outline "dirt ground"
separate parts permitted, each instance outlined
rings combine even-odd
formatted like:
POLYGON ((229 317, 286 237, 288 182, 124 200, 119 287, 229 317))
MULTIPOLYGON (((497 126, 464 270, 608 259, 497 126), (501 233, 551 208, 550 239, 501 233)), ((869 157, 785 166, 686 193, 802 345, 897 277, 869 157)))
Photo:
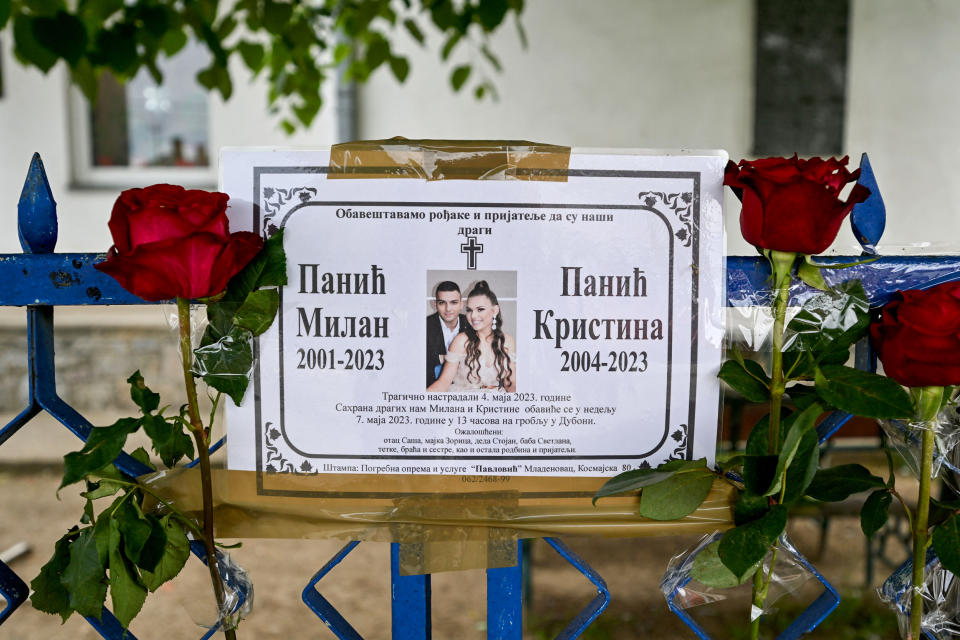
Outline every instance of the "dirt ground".
MULTIPOLYGON (((670 556, 696 543, 697 537, 641 539, 568 539, 564 540, 603 576, 613 593, 611 604, 584 638, 696 638, 667 608, 657 586, 670 556)), ((300 600, 300 591, 314 573, 343 545, 340 541, 248 540, 232 556, 250 573, 256 588, 254 611, 240 628, 240 638, 335 638, 300 600)), ((76 491, 65 490, 58 501, 55 495, 60 472, 52 466, 0 465, 0 552, 23 540, 30 544, 32 552, 9 563, 28 583, 52 553, 53 543, 77 519, 82 505, 76 491)), ((390 638, 389 547, 385 544, 360 544, 320 585, 322 591, 366 639, 390 638)), ((525 615, 525 639, 552 638, 595 595, 591 584, 540 540, 533 545, 532 596, 525 615)), ((198 638, 205 632, 194 622, 203 620, 211 599, 206 569, 193 559, 180 577, 151 596, 131 628, 138 638, 198 638)), ((856 599, 864 593, 865 548, 857 517, 833 518, 823 557, 816 557, 820 526, 812 517, 792 521, 789 532, 799 547, 837 588, 856 599)), ((433 638, 485 638, 485 574, 480 570, 433 575, 433 638)), ((39 613, 26 602, 0 629, 0 637, 21 640, 58 638, 95 639, 100 636, 77 615, 61 626, 59 617, 39 613)), ((695 614, 715 638, 730 638, 729 629, 747 616, 745 599, 702 609, 695 614)), ((852 635, 863 640, 895 637, 895 626, 888 625, 890 635, 852 635)), ((836 638, 833 632, 816 630, 810 638, 836 638)), ((882 565, 876 570, 879 581, 891 571, 882 565)), ((872 592, 864 594, 864 602, 877 600, 872 592)))

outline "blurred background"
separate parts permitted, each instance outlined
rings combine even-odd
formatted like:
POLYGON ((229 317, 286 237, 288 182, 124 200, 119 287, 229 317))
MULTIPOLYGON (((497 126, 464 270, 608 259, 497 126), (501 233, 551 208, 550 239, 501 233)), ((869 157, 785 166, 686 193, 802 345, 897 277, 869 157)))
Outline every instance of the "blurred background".
MULTIPOLYGON (((351 139, 406 138, 513 139, 589 148, 725 149, 733 160, 771 155, 850 155, 852 167, 868 152, 887 207, 887 226, 880 253, 956 253, 960 222, 960 185, 954 165, 960 137, 960 4, 951 0, 624 0, 528 0, 520 16, 523 34, 510 19, 489 34, 486 45, 503 67, 499 73, 479 47, 457 46, 445 63, 438 54, 446 39, 425 22, 422 45, 403 28, 386 30, 393 51, 409 60, 409 74, 402 84, 383 66, 357 85, 333 70, 322 90, 323 106, 311 125, 288 135, 267 107, 268 82, 262 74, 254 79, 236 55, 230 58, 234 95, 227 101, 195 81, 196 72, 211 64, 206 48, 191 43, 160 64, 166 79, 159 85, 143 70, 125 84, 101 75, 98 103, 91 105, 73 85, 62 62, 45 74, 20 64, 13 53, 13 25, 0 32, 0 225, 0 253, 17 253, 16 205, 33 151, 42 155, 59 209, 59 252, 105 251, 111 244, 106 222, 118 191, 162 181, 215 189, 220 149, 230 146, 326 146, 351 139), (470 63, 475 73, 463 91, 451 90, 450 69, 470 63), (474 96, 477 85, 490 81, 482 100, 474 96)), ((139 366, 152 388, 174 394, 179 367, 167 319, 171 308, 57 309, 58 386, 62 395, 96 424, 129 412, 125 376, 139 366)), ((55 501, 56 472, 62 455, 77 445, 66 429, 41 422, 26 429, 0 449, 0 495, 20 494, 25 521, 44 533, 33 540, 43 556, 78 509, 55 501)), ((667 617, 655 585, 677 541, 642 541, 642 549, 624 542, 591 553, 614 560, 637 554, 642 566, 633 573, 612 562, 612 572, 624 571, 625 606, 589 637, 637 637, 648 608, 667 617)), ((857 606, 866 586, 889 573, 886 567, 873 572, 852 510, 831 516, 845 527, 821 543, 831 521, 821 512, 799 526, 803 552, 836 554, 825 562, 857 606)), ((26 402, 26 341, 22 309, 0 309, 0 413, 12 417, 26 402)), ((12 637, 67 637, 55 618, 18 612, 2 630, 14 629, 12 637), (51 626, 37 632, 20 618, 51 626)), ((730 255, 754 253, 739 236, 737 201, 727 194, 726 225, 730 255)), ((871 456, 877 430, 868 424, 849 431, 845 455, 871 456)), ((22 521, 0 517, 0 552, 28 536, 22 521)), ((533 601, 548 604, 531 618, 548 631, 559 601, 535 597, 555 578, 541 579, 533 601)), ((860 253, 846 226, 830 251, 841 254, 860 253)), ((13 568, 30 577, 45 559, 34 554, 13 568)), ((292 550, 282 544, 284 558, 301 553, 324 559, 316 547, 292 550)), ((889 625, 872 637, 864 631, 856 638, 895 637, 889 625)), ((742 406, 727 405, 727 420, 738 421, 742 406)), ((469 635, 482 638, 482 609, 469 635)), ((841 638, 840 631, 821 631, 813 637, 841 638)), ((386 637, 373 622, 368 637, 386 637)), ((281 632, 264 623, 262 637, 281 632)), ((851 619, 873 621, 872 615, 853 613, 851 619)), ((86 632, 81 621, 69 636, 86 632)), ((317 634, 326 632, 306 614, 317 634)))

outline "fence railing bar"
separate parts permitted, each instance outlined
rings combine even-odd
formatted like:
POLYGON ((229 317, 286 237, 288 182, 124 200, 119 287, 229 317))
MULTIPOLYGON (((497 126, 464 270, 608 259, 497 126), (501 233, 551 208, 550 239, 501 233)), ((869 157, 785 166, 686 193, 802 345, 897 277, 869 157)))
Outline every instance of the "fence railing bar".
POLYGON ((512 567, 490 569, 486 570, 487 594, 487 640, 518 640, 522 639, 523 619, 523 586, 522 541, 517 541, 517 565, 512 567))
POLYGON ((432 636, 431 601, 431 575, 400 575, 400 543, 391 543, 391 594, 392 640, 430 640, 432 636))

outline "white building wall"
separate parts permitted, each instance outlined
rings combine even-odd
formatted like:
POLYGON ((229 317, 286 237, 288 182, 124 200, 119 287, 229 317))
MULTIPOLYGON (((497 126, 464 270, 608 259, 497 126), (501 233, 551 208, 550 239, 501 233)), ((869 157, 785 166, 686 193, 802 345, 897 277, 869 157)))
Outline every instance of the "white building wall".
POLYGON ((960 148, 960 2, 949 0, 925 0, 921 2, 903 2, 899 0, 854 0, 848 80, 848 109, 845 147, 851 155, 868 151, 887 209, 887 226, 881 246, 891 254, 901 251, 904 245, 931 245, 906 247, 906 252, 960 252, 960 168, 956 159, 960 148))
MULTIPOLYGON (((359 93, 360 137, 509 138, 585 147, 726 148, 734 160, 749 155, 752 128, 753 0, 604 0, 531 0, 523 18, 530 44, 524 51, 511 24, 504 26, 491 47, 503 58, 505 73, 491 75, 501 98, 476 102, 468 90, 453 95, 447 79, 451 67, 440 65, 436 50, 442 43, 436 33, 429 33, 431 48, 423 51, 399 28, 398 43, 411 56, 412 70, 406 84, 400 87, 384 68, 359 93)), ((951 0, 853 0, 845 150, 855 163, 863 150, 869 152, 888 207, 887 246, 955 238, 960 227, 960 187, 951 160, 960 142, 960 4, 951 0)), ((72 189, 65 73, 58 66, 47 77, 14 61, 9 28, 2 36, 5 95, 0 101, 0 226, 0 252, 17 252, 16 204, 32 151, 41 152, 60 208, 60 251, 104 251, 110 244, 106 223, 116 191, 72 189)), ((287 138, 265 110, 265 89, 240 68, 235 78, 235 97, 225 105, 215 96, 211 102, 211 158, 221 145, 327 145, 335 140, 332 99, 310 131, 287 138)), ((735 206, 731 206, 728 224, 730 253, 751 253, 739 237, 735 206)), ((454 55, 457 63, 471 61, 484 68, 479 55, 463 42, 454 55)), ((836 247, 844 252, 856 249, 851 233, 843 231, 836 247)))

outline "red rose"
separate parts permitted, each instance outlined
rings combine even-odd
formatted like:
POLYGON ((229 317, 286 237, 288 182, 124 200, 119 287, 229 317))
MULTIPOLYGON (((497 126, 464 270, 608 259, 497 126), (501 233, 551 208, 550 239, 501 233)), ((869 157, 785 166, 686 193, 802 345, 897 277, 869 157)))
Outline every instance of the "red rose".
POLYGON ((770 158, 751 161, 743 160, 737 165, 730 161, 725 168, 724 184, 732 187, 742 204, 740 223, 742 235, 751 244, 760 248, 812 255, 824 251, 834 240, 844 219, 854 206, 868 197, 871 191, 861 185, 855 185, 846 202, 839 200, 839 194, 846 184, 858 180, 860 169, 850 173, 846 168, 848 156, 840 160, 815 158, 803 161, 795 155, 791 158, 770 158))
POLYGON ((193 299, 215 295, 224 290, 229 280, 245 266, 263 246, 263 240, 257 234, 246 232, 230 233, 226 211, 228 196, 224 193, 185 189, 176 185, 160 184, 141 189, 133 189, 122 192, 114 206, 109 223, 114 245, 109 252, 106 261, 96 264, 96 268, 113 277, 127 290, 145 300, 154 301, 178 297, 193 299))
POLYGON ((898 297, 883 307, 880 320, 870 324, 871 342, 883 364, 886 375, 908 387, 960 385, 960 282, 949 282, 924 290, 911 290, 899 292, 898 297))

